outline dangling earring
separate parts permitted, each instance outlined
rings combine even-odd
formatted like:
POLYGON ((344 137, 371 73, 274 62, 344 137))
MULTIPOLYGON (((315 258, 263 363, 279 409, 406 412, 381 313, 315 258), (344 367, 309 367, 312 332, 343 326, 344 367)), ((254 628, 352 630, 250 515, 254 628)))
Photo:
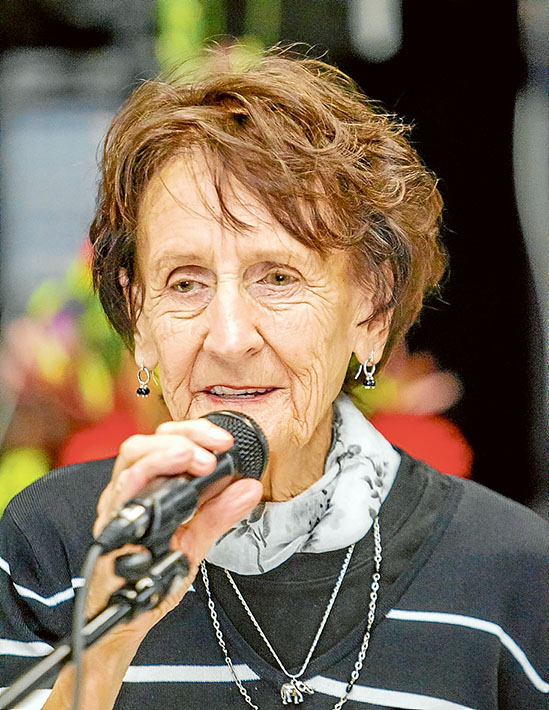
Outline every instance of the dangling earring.
POLYGON ((363 372, 363 385, 365 389, 374 389, 376 385, 375 381, 374 374, 376 370, 376 365, 374 361, 374 351, 372 350, 367 361, 363 364, 360 365, 354 379, 357 380, 363 372))
POLYGON ((140 386, 137 388, 136 393, 137 397, 146 397, 150 394, 150 390, 148 386, 150 379, 150 372, 147 367, 145 367, 143 363, 137 373, 137 378, 140 386))

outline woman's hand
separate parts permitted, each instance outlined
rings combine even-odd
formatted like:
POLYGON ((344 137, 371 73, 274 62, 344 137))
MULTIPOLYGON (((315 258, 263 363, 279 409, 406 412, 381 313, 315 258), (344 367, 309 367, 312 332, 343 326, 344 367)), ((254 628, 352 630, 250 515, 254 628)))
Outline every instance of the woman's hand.
MULTIPOLYGON (((188 559, 189 571, 186 579, 154 609, 142 614, 127 624, 120 624, 84 654, 85 684, 82 695, 85 710, 106 710, 112 706, 117 696, 124 674, 145 635, 157 622, 179 603, 194 580, 200 563, 215 540, 245 516, 262 498, 262 484, 255 479, 240 479, 200 506, 191 520, 178 528, 172 537, 170 545, 172 549, 180 549, 188 559)), ((218 463, 212 451, 224 452, 234 444, 232 435, 206 419, 165 423, 159 426, 154 434, 132 436, 123 443, 114 465, 111 480, 101 495, 98 504, 98 515, 93 529, 94 537, 100 533, 119 507, 137 494, 159 476, 178 475, 200 476, 210 474, 218 463)), ((89 619, 105 607, 111 594, 123 585, 124 581, 113 572, 116 557, 143 549, 135 545, 127 545, 99 559, 90 584, 86 610, 89 619)), ((59 677, 45 708, 69 708, 72 691, 72 669, 65 669, 59 677)))
MULTIPOLYGON (((167 422, 159 426, 154 435, 134 435, 123 443, 113 468, 112 478, 100 497, 98 504, 98 516, 93 529, 94 536, 98 536, 118 508, 146 487, 158 476, 181 475, 198 476, 210 474, 218 463, 212 451, 221 452, 228 450, 234 443, 232 435, 206 419, 179 422, 167 422)), ((257 480, 243 479, 232 484, 197 510, 192 520, 179 528, 172 537, 171 548, 182 550, 190 563, 189 573, 182 588, 167 598, 158 608, 138 617, 135 629, 145 633, 168 611, 176 605, 192 582, 201 561, 215 540, 228 530, 259 502, 262 492, 262 485, 257 480)), ((122 585, 121 579, 113 575, 114 561, 117 556, 138 549, 134 546, 126 546, 102 558, 91 584, 87 612, 92 615, 105 605, 111 593, 122 585)))

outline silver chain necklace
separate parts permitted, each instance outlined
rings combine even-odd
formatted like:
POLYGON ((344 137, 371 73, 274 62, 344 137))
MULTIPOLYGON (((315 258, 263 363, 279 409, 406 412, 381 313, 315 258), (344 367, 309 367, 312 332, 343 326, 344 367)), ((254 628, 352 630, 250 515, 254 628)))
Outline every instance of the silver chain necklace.
MULTIPOLYGON (((330 614, 348 567, 355 545, 349 547, 322 619, 306 658, 299 672, 293 675, 288 672, 262 630, 228 570, 223 570, 249 617, 283 672, 291 680, 282 685, 280 692, 283 705, 298 704, 304 700, 304 694, 310 695, 314 693, 311 687, 299 679, 306 670, 330 614)), ((332 710, 341 710, 361 672, 370 641, 371 629, 374 621, 379 587, 382 552, 379 518, 376 517, 373 524, 374 546, 374 570, 372 577, 366 629, 356 661, 344 694, 334 706, 332 710)), ((208 600, 208 606, 217 640, 236 685, 247 704, 255 710, 259 710, 258 706, 254 704, 236 673, 221 630, 210 589, 205 561, 201 561, 200 568, 208 600)))

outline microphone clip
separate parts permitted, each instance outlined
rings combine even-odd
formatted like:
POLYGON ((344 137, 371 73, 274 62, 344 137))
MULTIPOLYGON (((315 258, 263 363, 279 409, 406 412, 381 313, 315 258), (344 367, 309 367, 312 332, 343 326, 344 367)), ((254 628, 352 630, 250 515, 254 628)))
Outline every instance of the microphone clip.
POLYGON ((116 574, 126 579, 126 584, 120 589, 113 593, 109 601, 109 605, 128 604, 131 608, 127 620, 155 607, 187 576, 189 568, 188 560, 181 551, 171 551, 167 550, 157 555, 150 550, 144 551, 118 557, 115 563, 115 570, 116 574))

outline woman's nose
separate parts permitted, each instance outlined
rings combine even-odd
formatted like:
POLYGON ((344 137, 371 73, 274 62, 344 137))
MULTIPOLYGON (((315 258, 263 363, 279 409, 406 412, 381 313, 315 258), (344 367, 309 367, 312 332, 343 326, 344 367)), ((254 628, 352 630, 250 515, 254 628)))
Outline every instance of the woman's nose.
POLYGON ((235 286, 225 288, 219 287, 214 297, 207 308, 208 330, 203 345, 204 350, 221 358, 235 361, 259 351, 263 345, 263 339, 257 328, 255 304, 235 286))

